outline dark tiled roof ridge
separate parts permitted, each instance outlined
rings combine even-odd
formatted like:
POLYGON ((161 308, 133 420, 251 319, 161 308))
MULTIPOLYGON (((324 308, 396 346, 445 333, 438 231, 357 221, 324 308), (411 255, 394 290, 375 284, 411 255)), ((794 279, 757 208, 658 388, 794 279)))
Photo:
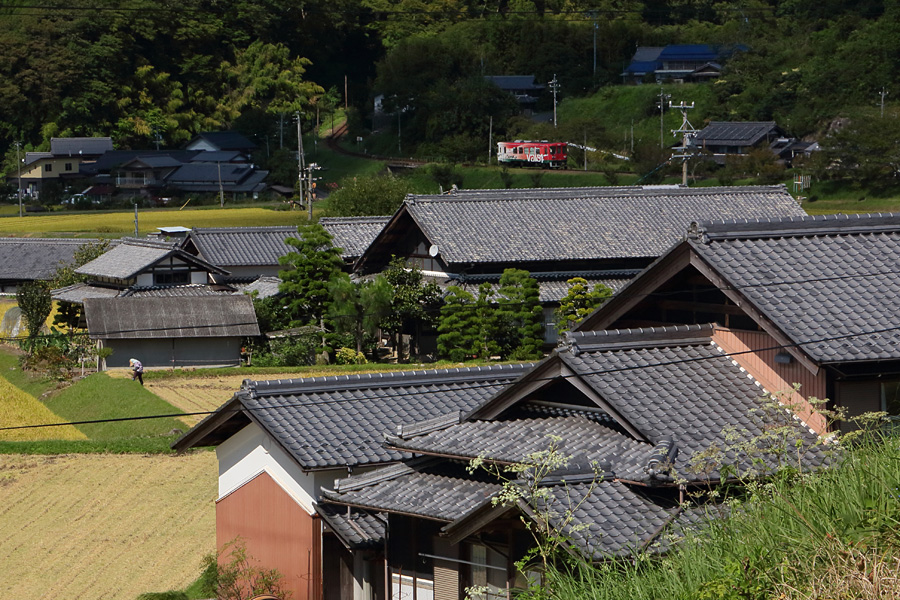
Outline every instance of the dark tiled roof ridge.
POLYGON ((768 121, 711 121, 707 124, 711 125, 715 124, 734 125, 776 125, 776 121, 766 120, 768 121))
POLYGON ((82 245, 99 241, 97 238, 44 238, 22 237, 0 237, 0 243, 5 244, 15 244, 28 243, 41 244, 82 245))
POLYGON ((783 183, 774 185, 695 187, 686 187, 679 185, 615 186, 595 187, 547 188, 518 188, 507 190, 476 189, 441 195, 408 195, 403 204, 410 207, 420 203, 463 202, 507 202, 540 201, 552 195, 554 200, 576 202, 587 198, 614 197, 638 198, 652 196, 694 196, 723 194, 756 193, 765 191, 778 192, 786 192, 786 187, 783 183))
POLYGON ((418 471, 416 468, 439 462, 439 460, 432 457, 422 457, 379 468, 367 473, 334 480, 334 492, 339 493, 356 490, 387 481, 392 480, 404 475, 418 471))
MULTIPOLYGON (((580 277, 585 279, 602 277, 633 276, 641 272, 642 269, 623 269, 587 270, 553 271, 529 271, 529 275, 533 278, 569 279, 580 277)), ((460 274, 455 274, 452 279, 459 281, 478 280, 490 280, 494 279, 498 280, 502 277, 502 273, 467 274, 462 273, 460 274)))
POLYGON ((209 233, 241 233, 264 232, 273 232, 288 231, 297 232, 298 227, 289 225, 285 226, 275 225, 277 226, 258 226, 236 227, 195 227, 191 229, 192 232, 204 234, 209 233))
POLYGON ((813 236, 900 231, 900 213, 861 213, 857 214, 847 214, 792 216, 769 219, 740 219, 692 222, 688 232, 688 236, 706 243, 711 240, 724 239, 777 237, 813 236))
POLYGON ((391 214, 383 216, 365 216, 343 217, 323 217, 319 219, 319 223, 338 224, 369 223, 386 222, 392 218, 391 214))
POLYGON ((444 429, 462 421, 463 411, 456 411, 435 418, 397 425, 395 430, 396 436, 385 436, 386 441, 394 438, 405 439, 418 436, 435 431, 444 429))
POLYGON ((160 240, 153 240, 144 238, 124 237, 120 239, 120 243, 135 246, 140 246, 161 249, 170 249, 174 250, 179 248, 180 243, 176 242, 168 242, 160 240))
POLYGON ((572 352, 576 355, 581 352, 616 349, 629 347, 674 346, 692 345, 710 343, 712 333, 718 325, 711 323, 709 324, 695 324, 658 327, 645 327, 607 330, 567 332, 560 352, 572 352))
POLYGON ((309 393, 317 390, 328 391, 338 389, 335 384, 345 384, 342 389, 353 388, 369 388, 392 387, 399 384, 412 385, 419 383, 444 383, 458 381, 489 380, 503 378, 517 377, 532 367, 536 363, 521 363, 517 364, 490 365, 475 367, 461 367, 442 369, 393 371, 370 373, 357 373, 345 375, 277 380, 256 380, 244 379, 241 389, 249 391, 255 395, 282 395, 294 393, 309 393))

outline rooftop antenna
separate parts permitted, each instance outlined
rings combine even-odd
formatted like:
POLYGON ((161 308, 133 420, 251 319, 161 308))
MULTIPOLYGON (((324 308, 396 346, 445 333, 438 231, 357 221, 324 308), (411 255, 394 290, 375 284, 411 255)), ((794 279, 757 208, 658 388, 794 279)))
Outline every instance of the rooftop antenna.
POLYGON ((682 102, 677 105, 673 105, 670 100, 669 105, 669 109, 676 109, 682 111, 683 120, 680 128, 671 132, 676 136, 682 134, 682 139, 681 154, 675 154, 670 158, 675 159, 679 158, 682 159, 682 185, 687 186, 688 160, 692 155, 689 149, 690 140, 696 135, 697 131, 690 123, 687 116, 687 111, 695 107, 694 101, 689 104, 682 102))

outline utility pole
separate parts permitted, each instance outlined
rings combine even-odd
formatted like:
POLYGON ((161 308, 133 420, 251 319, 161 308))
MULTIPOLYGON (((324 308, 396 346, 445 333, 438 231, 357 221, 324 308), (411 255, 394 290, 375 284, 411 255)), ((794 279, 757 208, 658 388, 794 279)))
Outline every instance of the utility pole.
POLYGON ((401 123, 402 109, 398 109, 398 155, 402 155, 401 142, 401 123))
POLYGON ((138 204, 134 202, 134 223, 135 227, 134 232, 134 236, 136 239, 139 235, 138 212, 138 204))
POLYGON ((557 126, 557 96, 559 85, 555 73, 553 79, 549 83, 551 89, 553 94, 553 122, 555 129, 557 126))
POLYGON ((597 16, 595 11, 592 15, 594 17, 593 30, 593 72, 594 84, 596 84, 597 66, 597 33, 598 29, 597 16))
POLYGON ((665 103, 670 100, 672 94, 664 94, 662 85, 660 87, 660 91, 658 96, 659 100, 660 116, 660 149, 664 148, 664 111, 665 103))
POLYGON ((21 164, 20 154, 21 142, 17 141, 15 142, 17 153, 17 166, 18 170, 17 187, 17 191, 19 210, 19 217, 21 218, 23 215, 22 197, 21 178, 21 164))
POLYGON ((880 93, 880 100, 881 116, 883 119, 884 115, 885 96, 889 94, 889 93, 883 86, 882 89, 880 93))
POLYGON ((298 154, 298 194, 301 201, 304 199, 303 188, 304 156, 303 152, 302 135, 300 113, 299 111, 295 111, 295 117, 297 124, 298 154))
POLYGON ((673 155, 671 159, 682 158, 682 185, 687 186, 688 160, 692 155, 688 148, 691 138, 695 135, 697 130, 690 124, 687 115, 687 111, 695 107, 694 101, 689 105, 684 102, 674 106, 670 101, 669 105, 670 109, 674 109, 681 110, 683 119, 681 127, 677 130, 673 130, 674 135, 682 134, 682 146, 680 155, 673 155))
POLYGON ((315 182, 320 178, 314 178, 313 173, 321 168, 315 163, 311 163, 307 168, 307 176, 308 180, 307 185, 307 192, 308 220, 311 221, 313 217, 313 196, 316 186, 315 182))
POLYGON ((488 165, 492 164, 491 163, 492 157, 492 128, 493 118, 491 114, 489 122, 489 146, 488 161, 488 165))
POLYGON ((220 208, 224 208, 224 193, 222 180, 221 173, 221 162, 217 160, 218 178, 219 189, 220 201, 220 208))

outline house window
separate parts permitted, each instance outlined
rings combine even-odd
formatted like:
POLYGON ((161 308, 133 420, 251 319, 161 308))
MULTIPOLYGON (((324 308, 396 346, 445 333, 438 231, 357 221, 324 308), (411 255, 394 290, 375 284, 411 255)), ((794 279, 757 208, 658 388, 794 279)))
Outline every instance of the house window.
POLYGON ((49 163, 45 164, 44 164, 43 168, 44 172, 48 173, 53 171, 53 165, 49 163))
POLYGON ((190 273, 186 271, 175 271, 173 272, 166 272, 154 273, 154 285, 167 285, 186 284, 190 282, 190 273))
POLYGON ((64 166, 64 170, 68 172, 73 170, 72 167, 72 163, 65 163, 64 166))
POLYGON ((506 558, 498 552, 481 544, 470 544, 469 548, 470 552, 470 580, 473 587, 484 591, 480 593, 471 594, 471 598, 479 600, 496 600, 508 598, 508 587, 506 575, 506 558))

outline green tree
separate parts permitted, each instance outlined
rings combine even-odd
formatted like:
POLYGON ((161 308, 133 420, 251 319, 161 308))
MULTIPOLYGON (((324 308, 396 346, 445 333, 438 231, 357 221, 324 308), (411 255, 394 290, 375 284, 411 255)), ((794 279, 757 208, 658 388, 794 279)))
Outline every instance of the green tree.
POLYGON ((408 266, 404 258, 394 256, 382 274, 393 287, 393 296, 390 314, 382 321, 382 328, 394 334, 399 360, 404 360, 403 335, 408 332, 412 336, 411 347, 417 347, 418 340, 424 329, 433 325, 437 319, 437 314, 441 301, 440 288, 434 282, 426 282, 420 269, 416 265, 408 266))
POLYGON ((527 271, 518 269, 505 269, 501 277, 496 310, 497 332, 503 356, 516 360, 527 360, 539 358, 542 354, 543 337, 542 332, 542 308, 540 303, 538 282, 527 271))
MULTIPOLYGON (((110 240, 100 240, 95 242, 89 242, 82 245, 75 251, 72 262, 58 267, 53 277, 48 284, 51 289, 56 289, 88 281, 88 277, 75 272, 78 268, 97 258, 109 250, 110 240)), ((81 304, 61 301, 58 305, 57 312, 54 316, 54 326, 67 329, 71 333, 80 327, 83 313, 83 308, 81 304)))
POLYGON ((895 184, 900 171, 900 149, 895 141, 900 138, 900 111, 892 109, 885 111, 884 117, 874 110, 861 111, 855 118, 847 120, 834 134, 827 137, 822 143, 823 151, 829 162, 833 176, 861 184, 877 187, 882 187, 895 184))
POLYGON ((245 539, 238 537, 224 545, 218 554, 210 554, 203 558, 202 566, 204 571, 203 579, 203 594, 223 600, 245 600, 268 593, 286 599, 290 593, 284 587, 284 576, 276 569, 265 569, 248 553, 245 539))
POLYGON ((17 287, 16 295, 17 305, 21 310, 27 326, 29 343, 33 344, 52 309, 52 301, 49 289, 44 281, 34 281, 23 283, 17 287))
POLYGON ((393 290, 390 283, 382 276, 378 276, 371 280, 352 281, 347 273, 340 273, 331 280, 329 287, 332 297, 332 302, 329 308, 329 318, 338 332, 351 333, 356 341, 356 352, 362 352, 365 337, 374 335, 385 316, 390 312, 393 290))
POLYGON ((557 320, 557 328, 560 334, 569 330, 600 305, 613 294, 611 288, 602 284, 596 284, 593 288, 589 287, 588 283, 584 278, 576 277, 566 281, 569 287, 567 294, 560 301, 560 305, 555 312, 557 320))
POLYGON ((353 216, 392 215, 402 204, 407 194, 412 193, 412 188, 407 180, 391 175, 382 175, 374 174, 355 177, 343 180, 339 189, 329 195, 329 214, 335 216, 353 216))
POLYGON ((296 249, 279 258, 280 264, 286 268, 278 273, 282 280, 279 290, 290 317, 290 326, 317 324, 323 332, 325 328, 324 318, 332 297, 328 287, 330 281, 340 273, 343 264, 339 249, 333 247, 331 235, 318 223, 312 223, 299 227, 299 238, 288 237, 286 243, 296 249))
POLYGON ((478 324, 475 309, 475 298, 472 294, 458 286, 449 286, 440 311, 437 342, 440 355, 459 362, 470 359, 477 354, 478 324))

